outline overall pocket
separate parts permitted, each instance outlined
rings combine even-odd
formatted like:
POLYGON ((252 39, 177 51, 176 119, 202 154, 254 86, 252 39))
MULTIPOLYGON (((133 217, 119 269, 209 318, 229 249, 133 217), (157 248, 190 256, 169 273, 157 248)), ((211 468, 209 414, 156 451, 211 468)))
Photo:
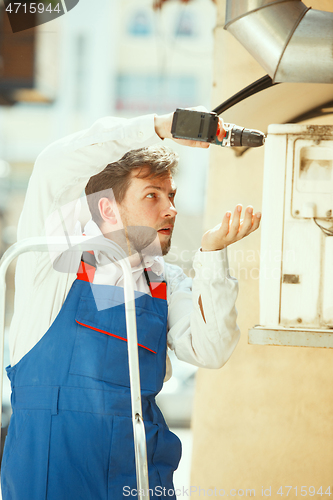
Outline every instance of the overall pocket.
MULTIPOLYGON (((109 492, 108 500, 116 499, 120 500, 127 497, 131 498, 136 497, 137 484, 134 445, 133 428, 132 419, 124 417, 115 417, 114 419, 112 443, 110 455, 109 480, 108 488, 109 492)), ((157 487, 162 488, 160 474, 154 463, 153 457, 156 446, 159 425, 155 425, 148 421, 144 421, 145 429, 147 449, 147 456, 149 483, 149 488, 153 489, 157 487)), ((156 498, 154 493, 150 498, 156 498)))
MULTIPOLYGON (((111 442, 112 436, 113 416, 87 412, 61 410, 54 418, 51 430, 48 484, 48 491, 47 500, 107 500, 108 476, 108 468, 111 442)), ((33 500, 39 500, 38 496, 33 500)))
MULTIPOLYGON (((77 333, 70 368, 70 374, 81 375, 122 386, 129 387, 128 348, 124 304, 117 304, 108 308, 98 311, 93 298, 87 297, 81 297, 75 320, 77 324, 77 333)), ((137 331, 139 351, 141 389, 153 392, 158 390, 160 382, 157 378, 157 368, 158 358, 157 354, 162 335, 166 335, 166 327, 163 317, 153 311, 148 310, 136 304, 137 331)))
POLYGON ((26 500, 42 500, 46 499, 48 475, 49 451, 51 420, 51 410, 15 410, 12 415, 5 444, 4 453, 1 469, 1 476, 2 496, 3 500, 23 498, 26 500))

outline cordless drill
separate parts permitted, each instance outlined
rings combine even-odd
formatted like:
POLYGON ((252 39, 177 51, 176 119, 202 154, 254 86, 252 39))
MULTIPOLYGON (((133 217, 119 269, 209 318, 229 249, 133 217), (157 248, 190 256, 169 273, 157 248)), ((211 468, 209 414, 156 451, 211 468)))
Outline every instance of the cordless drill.
POLYGON ((217 138, 219 131, 219 118, 217 114, 212 112, 204 112, 177 108, 174 114, 171 131, 173 137, 176 138, 213 143, 225 147, 234 147, 238 146, 249 147, 258 147, 263 145, 265 141, 265 134, 257 130, 249 129, 228 123, 223 123, 223 127, 226 132, 225 136, 220 142, 217 138))

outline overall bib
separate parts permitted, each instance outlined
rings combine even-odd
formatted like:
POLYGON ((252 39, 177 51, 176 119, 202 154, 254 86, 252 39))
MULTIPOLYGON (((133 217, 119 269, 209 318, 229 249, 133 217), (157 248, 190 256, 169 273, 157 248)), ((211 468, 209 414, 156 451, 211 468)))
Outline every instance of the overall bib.
MULTIPOLYGON (((91 284, 94 269, 81 263, 81 269, 56 319, 41 340, 15 365, 6 369, 11 382, 13 412, 6 440, 1 471, 2 500, 118 500, 135 495, 137 486, 136 480, 125 317, 124 288, 91 284)), ((150 497, 174 499, 172 475, 180 460, 181 446, 179 439, 169 430, 154 398, 162 387, 166 369, 167 307, 165 283, 150 283, 151 295, 135 292, 143 418, 146 431, 150 497)))

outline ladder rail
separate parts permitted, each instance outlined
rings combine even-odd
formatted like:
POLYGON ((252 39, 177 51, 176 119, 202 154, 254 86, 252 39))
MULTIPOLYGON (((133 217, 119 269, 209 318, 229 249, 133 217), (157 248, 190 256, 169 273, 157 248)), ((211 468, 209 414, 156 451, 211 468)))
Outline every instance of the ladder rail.
MULTIPOLYGON (((149 485, 146 440, 144 424, 142 413, 141 393, 137 335, 134 288, 130 263, 128 258, 120 246, 109 240, 92 238, 85 236, 71 236, 70 241, 64 237, 36 237, 24 239, 14 244, 5 252, 0 261, 0 376, 1 380, 0 387, 0 399, 2 404, 4 357, 5 317, 6 293, 6 274, 10 265, 18 256, 28 252, 50 252, 50 248, 54 251, 72 251, 79 252, 95 250, 102 250, 112 255, 121 267, 124 275, 124 296, 127 336, 130 382, 133 432, 134 442, 138 499, 149 499, 149 485)), ((2 416, 2 410, 0 416, 0 427, 2 416)))

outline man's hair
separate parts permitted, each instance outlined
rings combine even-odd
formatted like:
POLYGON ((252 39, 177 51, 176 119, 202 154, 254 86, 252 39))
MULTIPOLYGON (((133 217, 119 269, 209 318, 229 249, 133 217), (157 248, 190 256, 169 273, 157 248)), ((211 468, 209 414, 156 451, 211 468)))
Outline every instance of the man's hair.
POLYGON ((164 177, 170 172, 172 176, 176 171, 179 159, 178 154, 171 149, 165 146, 150 146, 127 152, 120 160, 109 164, 99 173, 91 177, 88 182, 85 189, 89 208, 94 222, 99 226, 103 221, 98 206, 99 200, 105 197, 118 203, 122 202, 124 198, 131 181, 131 174, 134 169, 142 168, 143 172, 139 171, 137 177, 142 178, 155 177, 164 177))

